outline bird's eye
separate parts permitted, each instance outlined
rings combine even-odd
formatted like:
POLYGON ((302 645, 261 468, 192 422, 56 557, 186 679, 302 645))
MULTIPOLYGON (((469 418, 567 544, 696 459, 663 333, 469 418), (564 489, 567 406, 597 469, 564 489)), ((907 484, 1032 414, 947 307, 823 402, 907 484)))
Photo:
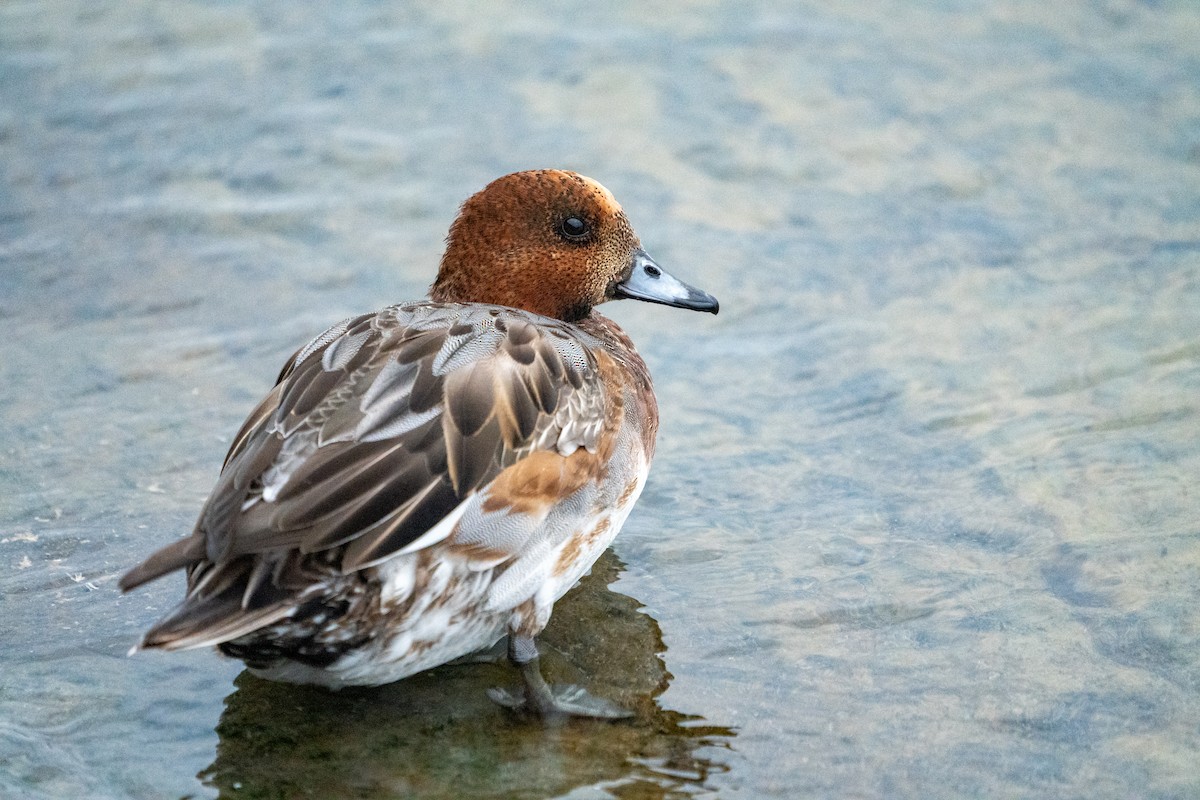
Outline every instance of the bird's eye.
POLYGON ((559 229, 562 235, 569 240, 577 242, 586 239, 589 235, 591 229, 587 222, 580 218, 575 216, 571 216, 564 219, 560 224, 559 229))

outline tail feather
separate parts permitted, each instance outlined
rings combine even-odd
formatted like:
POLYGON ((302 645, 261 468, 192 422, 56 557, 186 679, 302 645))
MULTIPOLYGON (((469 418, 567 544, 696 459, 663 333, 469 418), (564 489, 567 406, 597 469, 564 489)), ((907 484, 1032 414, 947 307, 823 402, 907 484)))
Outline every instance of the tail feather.
POLYGON ((293 611, 288 605, 280 604, 248 612, 241 610, 239 598, 234 598, 233 602, 218 603, 210 600, 197 606, 185 602, 181 607, 149 629, 143 638, 141 647, 175 651, 214 646, 233 640, 286 618, 293 611))
POLYGON ((205 557, 205 541, 202 534, 195 533, 188 537, 177 541, 155 552, 143 562, 126 573, 120 578, 118 585, 122 592, 127 592, 132 589, 179 569, 188 567, 205 557))
POLYGON ((259 590, 252 597, 258 607, 250 607, 245 596, 251 593, 248 582, 252 575, 252 559, 241 559, 221 565, 207 564, 204 535, 198 533, 165 546, 122 576, 118 584, 122 591, 128 591, 179 569, 190 568, 203 563, 207 566, 202 575, 193 574, 187 597, 171 613, 151 627, 131 652, 151 648, 172 651, 214 646, 237 638, 285 618, 291 613, 292 605, 285 602, 288 593, 273 586, 274 592, 259 590))

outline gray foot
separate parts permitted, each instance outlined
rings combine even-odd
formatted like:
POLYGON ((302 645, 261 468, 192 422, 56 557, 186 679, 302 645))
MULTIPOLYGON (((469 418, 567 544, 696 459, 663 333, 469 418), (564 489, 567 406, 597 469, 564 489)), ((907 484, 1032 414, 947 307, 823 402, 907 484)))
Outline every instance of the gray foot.
POLYGON ((488 689, 487 694, 495 702, 504 707, 532 712, 547 720, 575 717, 615 720, 634 716, 631 712, 605 699, 593 696, 582 687, 570 685, 548 686, 540 671, 536 645, 532 637, 509 634, 509 658, 520 671, 525 684, 524 691, 519 693, 500 688, 488 689))
POLYGON ((613 720, 633 717, 631 712, 606 699, 594 696, 582 687, 571 685, 556 685, 548 688, 546 694, 531 702, 524 692, 516 692, 498 687, 487 690, 488 697, 498 704, 511 709, 531 712, 548 719, 576 717, 613 720))

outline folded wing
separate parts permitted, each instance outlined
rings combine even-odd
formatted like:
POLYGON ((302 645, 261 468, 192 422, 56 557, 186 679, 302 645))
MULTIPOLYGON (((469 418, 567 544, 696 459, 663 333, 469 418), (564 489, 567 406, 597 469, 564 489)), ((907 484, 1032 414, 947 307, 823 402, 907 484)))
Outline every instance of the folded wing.
POLYGON ((143 645, 178 649, 224 642, 286 617, 306 593, 331 576, 347 576, 400 553, 431 546, 449 536, 470 500, 506 469, 538 452, 566 457, 581 446, 593 452, 604 421, 604 388, 594 356, 578 330, 518 311, 494 307, 426 304, 394 307, 339 323, 298 352, 283 370, 278 383, 253 412, 235 438, 218 481, 191 535, 161 550, 121 578, 125 591, 176 569, 188 568, 189 590, 182 606, 148 632, 143 645))

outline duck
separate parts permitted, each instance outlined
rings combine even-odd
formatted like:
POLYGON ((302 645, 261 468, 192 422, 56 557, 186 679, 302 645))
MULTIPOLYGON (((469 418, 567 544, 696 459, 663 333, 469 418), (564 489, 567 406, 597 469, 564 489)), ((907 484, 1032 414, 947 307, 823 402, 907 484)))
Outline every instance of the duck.
POLYGON ((122 592, 184 569, 186 594, 175 608, 150 627, 131 651, 216 648, 264 679, 337 688, 386 684, 497 645, 507 635, 507 657, 521 677, 521 689, 488 689, 495 703, 545 718, 621 718, 626 710, 577 686, 549 685, 541 673, 537 640, 558 601, 612 543, 642 492, 654 454, 659 414, 649 370, 626 332, 595 308, 608 301, 628 299, 717 314, 715 297, 670 275, 647 254, 622 208, 604 185, 574 172, 548 169, 517 172, 495 179, 463 204, 452 224, 428 300, 400 304, 340 321, 297 350, 234 437, 221 471, 191 533, 153 553, 118 580, 122 592))

